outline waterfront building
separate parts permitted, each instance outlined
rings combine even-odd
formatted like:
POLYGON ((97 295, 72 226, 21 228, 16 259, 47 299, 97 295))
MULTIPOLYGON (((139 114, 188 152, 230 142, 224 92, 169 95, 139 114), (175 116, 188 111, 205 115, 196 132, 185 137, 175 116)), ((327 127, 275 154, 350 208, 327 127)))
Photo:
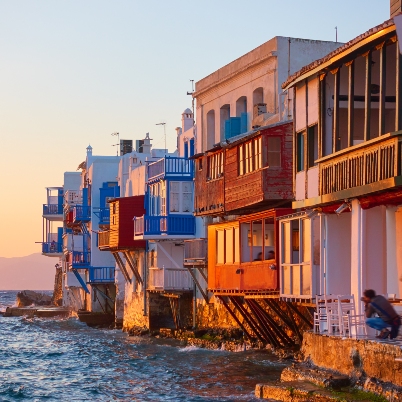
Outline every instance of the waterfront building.
MULTIPOLYGON (((399 299, 402 289, 402 261, 400 255, 402 216, 400 207, 402 203, 401 142, 402 114, 401 57, 395 23, 391 19, 362 34, 320 59, 304 67, 289 77, 283 85, 284 90, 294 90, 294 163, 293 167, 295 199, 292 206, 296 213, 280 218, 280 257, 281 297, 290 300, 309 300, 320 294, 335 294, 354 295, 355 301, 359 301, 365 288, 373 288, 380 294, 392 294, 399 299)), ((362 304, 357 302, 357 312, 362 313, 362 304)))
POLYGON ((197 102, 197 127, 195 165, 195 215, 203 218, 202 232, 198 247, 189 244, 185 257, 186 266, 196 261, 199 266, 207 267, 208 293, 199 286, 196 311, 199 326, 220 327, 240 326, 246 334, 275 345, 291 343, 289 337, 273 323, 280 314, 290 326, 290 322, 281 312, 282 306, 275 304, 279 298, 279 277, 278 272, 279 236, 277 218, 291 213, 291 202, 293 198, 292 179, 292 164, 293 102, 292 91, 282 91, 281 84, 292 73, 307 63, 337 48, 341 44, 330 42, 314 41, 295 38, 276 37, 196 83, 194 96, 197 102), (207 258, 201 259, 199 250, 208 243, 207 258))

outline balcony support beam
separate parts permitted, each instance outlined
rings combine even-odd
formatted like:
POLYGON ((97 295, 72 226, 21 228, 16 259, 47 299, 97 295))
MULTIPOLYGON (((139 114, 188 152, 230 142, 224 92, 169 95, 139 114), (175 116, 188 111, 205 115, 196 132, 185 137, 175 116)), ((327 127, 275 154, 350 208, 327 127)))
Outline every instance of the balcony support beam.
POLYGON ((354 130, 354 109, 355 77, 355 62, 353 61, 348 64, 348 147, 353 146, 353 142, 354 136, 353 132, 354 130))
POLYGON ((253 339, 252 338, 250 334, 245 327, 240 321, 233 310, 230 307, 223 296, 217 296, 218 299, 221 300, 221 301, 226 309, 232 317, 242 330, 249 340, 253 339))
POLYGON ((204 290, 197 279, 193 271, 194 267, 192 268, 190 267, 186 267, 191 276, 193 280, 203 297, 207 304, 209 301, 208 295, 204 290))
POLYGON ((112 254, 116 261, 125 278, 126 282, 129 282, 131 285, 131 281, 132 282, 124 265, 124 263, 120 256, 118 252, 113 252, 112 254))
POLYGON ((364 141, 368 141, 370 138, 370 131, 371 109, 371 87, 372 65, 372 51, 370 50, 364 55, 366 58, 365 84, 365 108, 364 131, 364 141))
POLYGON ((139 272, 137 268, 137 264, 132 257, 129 250, 124 250, 123 253, 126 259, 126 260, 130 267, 132 271, 138 282, 142 285, 143 285, 143 281, 139 272))
POLYGON ((380 54, 380 83, 379 104, 379 136, 385 134, 385 109, 386 87, 386 49, 385 42, 379 46, 381 46, 379 50, 380 54))

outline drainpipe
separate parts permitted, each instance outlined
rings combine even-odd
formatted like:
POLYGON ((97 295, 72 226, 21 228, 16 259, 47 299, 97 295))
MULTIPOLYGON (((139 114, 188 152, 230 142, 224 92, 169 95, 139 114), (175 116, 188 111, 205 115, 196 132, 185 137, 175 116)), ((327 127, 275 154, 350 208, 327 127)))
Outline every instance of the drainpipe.
POLYGON ((148 315, 147 308, 147 270, 148 266, 147 262, 147 258, 149 246, 148 240, 146 240, 146 244, 144 256, 144 260, 143 267, 144 265, 143 280, 143 315, 146 316, 148 315))

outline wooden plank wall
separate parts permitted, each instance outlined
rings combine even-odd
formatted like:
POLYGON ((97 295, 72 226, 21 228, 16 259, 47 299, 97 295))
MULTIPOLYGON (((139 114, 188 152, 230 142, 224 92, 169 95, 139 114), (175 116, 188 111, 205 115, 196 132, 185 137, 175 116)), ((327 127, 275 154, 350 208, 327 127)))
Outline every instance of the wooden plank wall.
POLYGON ((264 200, 293 200, 293 139, 293 123, 289 123, 269 129, 263 131, 263 149, 267 147, 267 136, 282 136, 281 163, 281 168, 270 168, 263 170, 264 200))
MULTIPOLYGON (((215 215, 224 212, 224 207, 220 207, 219 205, 224 205, 224 184, 225 180, 224 176, 220 178, 207 181, 208 169, 208 155, 203 155, 195 160, 195 216, 215 215), (202 170, 199 169, 199 160, 202 159, 202 170)), ((214 155, 211 152, 209 156, 214 155)))

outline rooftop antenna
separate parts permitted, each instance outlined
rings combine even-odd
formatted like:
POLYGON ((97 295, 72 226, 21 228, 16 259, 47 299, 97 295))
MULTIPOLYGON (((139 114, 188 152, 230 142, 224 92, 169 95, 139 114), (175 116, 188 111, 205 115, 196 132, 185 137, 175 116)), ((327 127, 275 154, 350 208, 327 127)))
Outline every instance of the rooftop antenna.
POLYGON ((336 33, 336 44, 338 41, 338 29, 336 25, 335 29, 336 33))
MULTIPOLYGON (((119 146, 120 144, 119 136, 119 132, 115 132, 110 134, 113 136, 117 136, 118 138, 118 143, 116 144, 111 145, 113 146, 119 146)), ((116 150, 116 156, 118 156, 118 147, 116 150)))
MULTIPOLYGON (((187 95, 189 95, 193 96, 194 92, 194 79, 190 79, 191 84, 192 86, 192 90, 191 92, 187 91, 187 95)), ((194 119, 195 114, 194 113, 194 97, 192 97, 192 105, 193 121, 193 126, 195 122, 194 119)))
POLYGON ((164 131, 164 139, 165 155, 166 157, 166 149, 167 151, 166 144, 166 122, 163 122, 155 124, 158 125, 163 125, 164 131))

